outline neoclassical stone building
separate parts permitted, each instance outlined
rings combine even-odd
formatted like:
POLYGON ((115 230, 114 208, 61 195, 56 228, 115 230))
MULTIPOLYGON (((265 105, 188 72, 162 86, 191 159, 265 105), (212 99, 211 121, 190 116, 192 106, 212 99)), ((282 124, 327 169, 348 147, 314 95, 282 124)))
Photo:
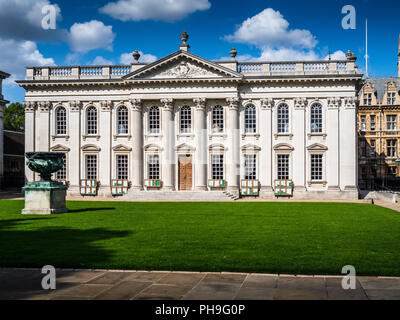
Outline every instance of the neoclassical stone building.
MULTIPOLYGON (((70 194, 79 194, 88 179, 97 181, 94 185, 101 195, 112 196, 113 179, 121 179, 129 184, 128 195, 141 193, 147 197, 157 191, 200 191, 207 192, 224 190, 238 194, 243 180, 254 181, 262 198, 274 197, 275 179, 293 180, 293 197, 310 198, 354 199, 358 197, 357 178, 357 144, 356 119, 357 97, 362 78, 355 65, 356 57, 348 51, 346 61, 284 62, 262 62, 240 63, 236 61, 236 50, 232 49, 230 61, 210 61, 190 53, 187 33, 183 33, 179 50, 151 64, 138 63, 139 53, 135 51, 133 65, 120 66, 27 67, 26 80, 17 82, 26 90, 26 151, 57 151, 66 153, 66 166, 54 178, 68 181, 70 194)), ((28 180, 37 179, 27 168, 28 180)))

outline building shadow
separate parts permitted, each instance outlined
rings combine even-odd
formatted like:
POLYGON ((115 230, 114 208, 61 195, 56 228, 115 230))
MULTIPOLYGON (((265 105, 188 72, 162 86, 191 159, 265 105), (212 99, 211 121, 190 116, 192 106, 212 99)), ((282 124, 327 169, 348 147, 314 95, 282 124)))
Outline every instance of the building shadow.
POLYGON ((106 208, 92 208, 74 209, 70 209, 69 208, 68 213, 75 213, 90 212, 101 211, 105 211, 116 210, 116 208, 112 207, 108 207, 106 208))

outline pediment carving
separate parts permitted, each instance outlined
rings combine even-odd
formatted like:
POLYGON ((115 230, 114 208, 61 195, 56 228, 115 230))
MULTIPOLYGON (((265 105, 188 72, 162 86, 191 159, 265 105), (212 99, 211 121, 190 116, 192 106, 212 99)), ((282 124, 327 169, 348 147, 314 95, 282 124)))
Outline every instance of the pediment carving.
POLYGON ((279 144, 274 146, 274 150, 279 151, 277 150, 282 151, 293 151, 294 149, 291 145, 284 143, 279 144))
POLYGON ((59 144, 57 145, 56 145, 50 148, 50 151, 55 152, 69 152, 70 150, 71 149, 67 147, 59 144))
POLYGON ((130 148, 124 145, 120 144, 121 145, 118 145, 114 147, 113 146, 113 151, 123 151, 127 152, 132 151, 132 148, 130 148))
POLYGON ((145 146, 144 149, 146 151, 152 151, 159 152, 163 150, 164 149, 159 146, 155 144, 149 144, 145 146))
POLYGON ((321 144, 316 143, 314 144, 310 145, 312 146, 307 147, 307 150, 314 151, 325 151, 329 149, 325 146, 321 144))
POLYGON ((87 145, 85 145, 81 147, 82 151, 89 152, 100 152, 101 150, 101 148, 95 145, 91 144, 87 145))
POLYGON ((192 146, 185 143, 183 143, 176 147, 176 151, 185 152, 193 152, 197 149, 196 148, 192 146))

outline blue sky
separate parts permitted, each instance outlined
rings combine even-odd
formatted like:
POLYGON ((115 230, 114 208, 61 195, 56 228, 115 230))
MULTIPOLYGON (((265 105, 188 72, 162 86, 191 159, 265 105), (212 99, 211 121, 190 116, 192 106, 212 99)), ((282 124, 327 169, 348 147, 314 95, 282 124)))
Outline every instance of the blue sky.
POLYGON ((365 71, 365 19, 368 18, 369 30, 369 70, 372 77, 393 76, 397 74, 396 66, 400 25, 398 21, 400 2, 395 0, 334 0, 330 1, 312 0, 254 0, 248 1, 226 0, 25 0, 0 0, 0 69, 13 74, 13 78, 6 82, 3 89, 4 97, 12 102, 24 100, 24 90, 13 84, 13 80, 23 78, 25 65, 128 64, 131 60, 131 52, 137 49, 142 52, 142 61, 150 62, 163 57, 177 50, 180 42, 179 35, 185 28, 190 36, 191 52, 211 60, 218 60, 229 56, 230 49, 235 46, 240 60, 270 60, 325 59, 329 52, 340 58, 349 49, 357 55, 359 68, 365 71), (42 6, 52 4, 58 11, 56 30, 45 30, 41 28, 42 6), (344 5, 353 5, 356 9, 356 30, 344 30, 341 23, 344 16, 341 12, 344 5))

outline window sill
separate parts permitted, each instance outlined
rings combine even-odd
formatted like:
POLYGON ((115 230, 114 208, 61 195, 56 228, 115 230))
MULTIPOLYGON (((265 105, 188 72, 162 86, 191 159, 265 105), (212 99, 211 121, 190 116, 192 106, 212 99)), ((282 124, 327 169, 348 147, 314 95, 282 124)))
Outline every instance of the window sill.
POLYGON ((279 134, 274 134, 275 139, 282 138, 289 138, 291 140, 293 138, 293 134, 289 133, 277 133, 279 134))
POLYGON ((310 139, 314 137, 322 137, 325 141, 325 139, 327 136, 327 134, 325 133, 309 133, 308 136, 309 140, 310 139))
POLYGON ((192 133, 181 133, 177 135, 177 138, 193 138, 196 136, 192 133))
POLYGON ((327 181, 308 181, 308 186, 310 187, 321 186, 326 187, 327 183, 327 181))
POLYGON ((68 141, 70 137, 69 135, 53 135, 51 136, 53 141, 55 141, 55 139, 64 139, 68 141))
POLYGON ((258 140, 260 138, 260 134, 258 133, 246 133, 242 134, 242 139, 244 140, 246 138, 256 138, 258 140))
POLYGON ((83 135, 83 140, 85 140, 89 138, 94 138, 98 140, 99 140, 101 136, 99 135, 83 135))
POLYGON ((160 133, 156 134, 149 134, 145 135, 146 140, 148 138, 161 138, 164 136, 160 133))
POLYGON ((114 140, 117 140, 119 138, 127 138, 129 140, 133 137, 129 134, 116 134, 118 135, 114 135, 114 140))
POLYGON ((223 133, 212 133, 210 134, 209 135, 209 139, 211 140, 213 138, 219 138, 219 137, 223 138, 227 138, 227 134, 223 133))

